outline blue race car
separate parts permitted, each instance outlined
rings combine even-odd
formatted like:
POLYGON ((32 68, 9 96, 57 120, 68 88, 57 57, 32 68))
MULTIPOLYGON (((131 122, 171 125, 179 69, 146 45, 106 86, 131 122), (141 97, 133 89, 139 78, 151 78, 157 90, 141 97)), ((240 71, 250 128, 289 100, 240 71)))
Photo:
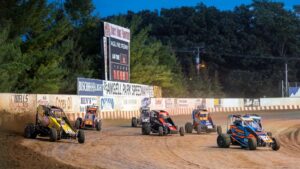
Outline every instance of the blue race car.
POLYGON ((206 133, 219 131, 220 127, 221 126, 217 126, 214 124, 210 114, 205 107, 201 106, 203 107, 198 106, 197 109, 193 110, 192 115, 193 123, 189 122, 188 121, 185 125, 185 129, 186 133, 192 133, 194 129, 198 134, 199 134, 203 132, 207 132, 206 133))
POLYGON ((231 143, 233 145, 238 145, 242 147, 243 148, 247 148, 250 150, 254 150, 258 147, 266 147, 266 146, 270 147, 274 150, 276 151, 280 149, 280 144, 277 140, 276 138, 272 137, 270 133, 267 133, 263 131, 261 123, 261 119, 262 118, 257 115, 243 115, 245 116, 237 115, 229 115, 228 117, 227 124, 229 120, 230 122, 230 126, 226 134, 219 134, 217 138, 217 143, 220 148, 229 148, 231 143))

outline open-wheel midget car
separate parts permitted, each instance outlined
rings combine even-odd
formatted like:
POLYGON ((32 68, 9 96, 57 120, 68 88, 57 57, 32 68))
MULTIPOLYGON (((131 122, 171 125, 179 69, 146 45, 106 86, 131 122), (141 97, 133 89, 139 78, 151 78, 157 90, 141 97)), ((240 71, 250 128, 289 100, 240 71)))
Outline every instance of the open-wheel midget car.
POLYGON ((96 129, 97 131, 101 131, 102 127, 102 121, 98 116, 98 106, 87 106, 86 111, 84 117, 85 118, 78 117, 75 122, 75 128, 78 129, 96 129))
POLYGON ((75 130, 72 126, 70 122, 62 109, 58 107, 54 106, 49 106, 39 105, 37 109, 37 112, 35 118, 35 124, 31 123, 26 125, 24 132, 24 136, 27 138, 31 138, 33 139, 37 137, 37 136, 46 137, 50 137, 50 141, 54 142, 61 139, 77 139, 79 143, 83 143, 85 142, 85 138, 84 131, 82 130, 75 130))
POLYGON ((198 134, 204 133, 203 132, 207 133, 214 132, 220 132, 220 126, 216 126, 213 122, 210 112, 208 112, 208 110, 202 106, 198 106, 196 110, 195 108, 192 113, 192 118, 193 122, 187 122, 185 125, 185 132, 188 133, 192 133, 194 129, 198 134))
POLYGON ((175 125, 168 112, 163 110, 152 110, 151 109, 150 114, 149 122, 146 122, 142 123, 142 134, 145 135, 149 135, 152 133, 156 133, 160 136, 171 134, 180 134, 180 136, 184 136, 184 129, 183 127, 177 128, 179 127, 175 125))
POLYGON ((141 107, 140 110, 140 117, 132 117, 131 124, 132 127, 137 127, 138 125, 142 125, 144 123, 149 122, 150 118, 150 108, 148 107, 141 107))
POLYGON ((262 118, 256 115, 243 115, 245 116, 237 115, 229 115, 228 118, 227 123, 231 123, 229 125, 229 130, 227 127, 227 133, 221 134, 218 135, 217 139, 217 143, 220 148, 229 148, 231 144, 232 145, 236 145, 250 150, 254 150, 258 147, 270 147, 274 150, 276 151, 280 149, 280 144, 276 138, 271 136, 271 134, 266 132, 262 129, 261 119, 262 118))

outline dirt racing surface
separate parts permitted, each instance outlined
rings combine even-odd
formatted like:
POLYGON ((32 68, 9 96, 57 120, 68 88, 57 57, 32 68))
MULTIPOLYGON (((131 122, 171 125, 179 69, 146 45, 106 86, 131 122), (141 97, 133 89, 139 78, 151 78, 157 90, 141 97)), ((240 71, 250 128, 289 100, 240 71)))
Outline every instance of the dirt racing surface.
MULTIPOLYGON (((55 143, 49 142, 48 138, 28 139, 24 139, 20 136, 16 135, 11 136, 7 133, 0 133, 0 144, 7 142, 0 149, 11 155, 0 155, 1 160, 0 164, 4 163, 9 168, 49 168, 46 166, 61 168, 79 167, 82 168, 180 168, 283 168, 300 168, 300 112, 266 112, 264 113, 259 113, 262 117, 264 129, 271 132, 280 140, 281 148, 279 151, 274 151, 270 148, 266 147, 259 147, 254 151, 246 150, 236 146, 232 146, 227 149, 218 148, 216 142, 217 134, 213 133, 197 135, 195 132, 192 134, 187 134, 183 137, 176 135, 162 136, 153 135, 147 136, 141 135, 141 128, 134 128, 130 127, 130 120, 108 120, 104 121, 103 131, 99 132, 85 129, 86 141, 83 145, 74 140, 63 140, 55 143), (8 140, 15 140, 15 143, 8 143, 8 140), (4 159, 14 157, 14 159, 4 159)), ((223 133, 226 129, 226 118, 227 114, 221 113, 212 114, 215 124, 222 125, 223 133)), ((184 126, 185 122, 191 121, 191 116, 178 116, 173 119, 180 126, 184 126)))

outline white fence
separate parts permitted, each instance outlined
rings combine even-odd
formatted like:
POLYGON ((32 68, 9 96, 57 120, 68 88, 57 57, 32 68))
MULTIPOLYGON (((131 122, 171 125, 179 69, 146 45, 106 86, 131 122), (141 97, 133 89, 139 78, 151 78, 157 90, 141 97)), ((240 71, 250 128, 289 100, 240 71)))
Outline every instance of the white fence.
MULTIPOLYGON (((139 109, 143 103, 144 97, 127 97, 123 96, 113 97, 84 96, 74 95, 63 95, 41 94, 28 94, 6 93, 0 93, 0 112, 20 113, 28 112, 33 113, 36 111, 36 107, 41 104, 44 105, 54 105, 63 108, 67 115, 73 120, 84 115, 85 109, 87 105, 95 105, 99 106, 100 112, 100 116, 104 119, 130 119, 131 117, 139 115, 139 109)), ((193 109, 198 105, 204 104, 212 112, 231 112, 254 111, 285 110, 300 110, 300 98, 268 98, 254 99, 232 98, 217 99, 215 98, 151 98, 150 109, 161 109, 169 111, 171 115, 175 115, 190 114, 193 109)))

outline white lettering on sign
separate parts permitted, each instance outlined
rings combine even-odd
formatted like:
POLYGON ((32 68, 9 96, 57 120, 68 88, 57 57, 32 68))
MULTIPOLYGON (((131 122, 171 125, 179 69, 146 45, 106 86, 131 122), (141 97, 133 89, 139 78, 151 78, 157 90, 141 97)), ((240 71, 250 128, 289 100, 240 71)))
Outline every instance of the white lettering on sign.
POLYGON ((135 84, 118 82, 106 81, 104 81, 103 84, 103 95, 106 96, 138 96, 153 97, 153 90, 152 92, 153 87, 151 86, 135 84))
POLYGON ((81 91, 88 91, 92 92, 97 91, 102 91, 102 84, 99 84, 91 82, 87 82, 79 81, 78 87, 80 88, 77 88, 81 91))

